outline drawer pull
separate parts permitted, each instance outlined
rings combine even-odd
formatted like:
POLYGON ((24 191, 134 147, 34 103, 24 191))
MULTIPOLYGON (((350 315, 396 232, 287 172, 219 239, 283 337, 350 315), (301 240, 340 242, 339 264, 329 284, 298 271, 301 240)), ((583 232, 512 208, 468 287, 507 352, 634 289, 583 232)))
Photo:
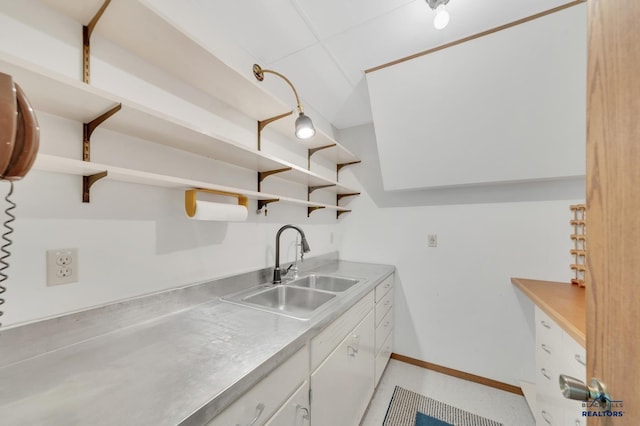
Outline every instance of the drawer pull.
POLYGON ((542 409, 541 414, 545 422, 550 425, 552 424, 552 419, 549 413, 547 413, 544 409, 543 411, 542 409))
POLYGON ((358 335, 353 335, 352 338, 352 345, 348 345, 347 348, 347 352, 348 356, 354 357, 358 354, 359 350, 360 336, 358 335))
MULTIPOLYGON (((265 406, 263 403, 259 403, 256 407, 256 409, 255 414, 253 418, 246 426, 251 426, 255 425, 262 413, 263 413, 265 406)), ((236 424, 236 426, 240 426, 242 425, 236 424)))
POLYGON ((549 380, 551 380, 551 376, 545 368, 541 368, 541 372, 544 377, 549 380))
POLYGON ((388 300, 384 302, 384 306, 388 306, 392 303, 390 302, 392 301, 388 300))
POLYGON ((575 426, 581 426, 581 423, 579 419, 576 419, 575 422, 575 426))
POLYGON ((553 328, 551 326, 551 324, 544 320, 541 320, 540 322, 545 328, 549 329, 553 328))
POLYGON ((390 321, 386 321, 383 326, 385 328, 389 327, 390 323, 390 321))
POLYGON ((586 361, 583 361, 581 356, 579 355, 581 354, 575 354, 575 356, 574 357, 577 362, 586 367, 586 361))
POLYGON ((309 412, 308 408, 302 406, 298 404, 297 406, 296 404, 296 411, 298 412, 302 412, 302 417, 303 422, 309 420, 309 412))
POLYGON ((546 352, 549 354, 551 354, 551 350, 549 346, 545 344, 541 344, 541 348, 546 352))

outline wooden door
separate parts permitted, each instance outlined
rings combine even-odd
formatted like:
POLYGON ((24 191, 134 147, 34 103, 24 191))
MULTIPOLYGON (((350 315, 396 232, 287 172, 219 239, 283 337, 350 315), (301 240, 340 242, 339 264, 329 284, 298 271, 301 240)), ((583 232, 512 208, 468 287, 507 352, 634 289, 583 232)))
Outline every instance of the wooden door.
POLYGON ((587 378, 596 377, 606 384, 613 400, 622 400, 623 418, 590 418, 588 425, 640 425, 640 0, 588 0, 589 28, 587 178, 588 253, 587 258, 587 378))

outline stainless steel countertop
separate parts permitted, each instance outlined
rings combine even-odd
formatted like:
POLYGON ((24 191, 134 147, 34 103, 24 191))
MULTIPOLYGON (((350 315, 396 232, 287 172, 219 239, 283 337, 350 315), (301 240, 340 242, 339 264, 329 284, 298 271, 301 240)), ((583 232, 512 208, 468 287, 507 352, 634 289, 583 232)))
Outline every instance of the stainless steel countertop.
POLYGON ((10 425, 200 425, 219 413, 365 295, 395 270, 393 266, 340 261, 333 261, 310 271, 362 278, 361 282, 330 302, 329 306, 307 322, 255 309, 221 302, 218 298, 193 307, 139 323, 8 365, 0 369, 0 423, 10 425))

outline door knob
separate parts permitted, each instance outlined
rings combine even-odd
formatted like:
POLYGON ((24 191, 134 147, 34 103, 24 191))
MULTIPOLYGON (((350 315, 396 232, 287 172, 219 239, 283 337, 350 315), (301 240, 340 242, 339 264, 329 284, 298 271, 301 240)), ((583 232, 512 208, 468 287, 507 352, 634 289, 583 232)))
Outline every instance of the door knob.
POLYGON ((611 398, 606 386, 597 379, 593 378, 588 386, 580 380, 573 377, 561 374, 559 377, 559 384, 561 392, 565 398, 583 401, 596 401, 601 410, 606 411, 611 411, 611 398))

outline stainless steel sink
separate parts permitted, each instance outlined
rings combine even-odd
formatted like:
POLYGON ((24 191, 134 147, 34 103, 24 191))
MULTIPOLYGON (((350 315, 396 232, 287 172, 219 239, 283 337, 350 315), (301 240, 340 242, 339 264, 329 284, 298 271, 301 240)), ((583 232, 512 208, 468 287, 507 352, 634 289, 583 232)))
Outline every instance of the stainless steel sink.
POLYGON ((252 307, 277 313, 299 319, 309 319, 315 312, 319 308, 336 297, 333 293, 318 291, 312 289, 285 285, 279 285, 273 286, 269 285, 256 288, 223 298, 222 300, 246 306, 252 307))
POLYGON ((344 292, 359 282, 358 279, 340 277, 316 274, 312 274, 289 282, 288 285, 293 286, 320 290, 332 292, 344 292))

